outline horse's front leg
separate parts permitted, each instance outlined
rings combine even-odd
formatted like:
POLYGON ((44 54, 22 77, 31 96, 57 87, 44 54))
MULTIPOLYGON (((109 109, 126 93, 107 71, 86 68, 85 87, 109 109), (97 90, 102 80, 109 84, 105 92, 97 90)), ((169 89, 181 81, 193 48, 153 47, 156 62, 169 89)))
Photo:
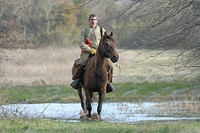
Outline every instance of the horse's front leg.
POLYGON ((91 112, 92 110, 91 102, 90 98, 91 100, 91 95, 89 91, 87 89, 86 94, 86 107, 88 111, 88 117, 91 118, 91 112))
POLYGON ((98 105, 97 110, 99 117, 101 115, 102 105, 103 100, 105 96, 105 92, 106 94, 105 89, 104 89, 98 92, 99 96, 98 105))

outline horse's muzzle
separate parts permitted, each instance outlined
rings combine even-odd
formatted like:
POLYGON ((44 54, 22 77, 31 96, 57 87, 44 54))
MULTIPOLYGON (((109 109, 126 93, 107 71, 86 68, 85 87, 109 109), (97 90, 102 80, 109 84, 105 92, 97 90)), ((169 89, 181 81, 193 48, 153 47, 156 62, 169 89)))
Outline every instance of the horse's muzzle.
POLYGON ((118 61, 119 57, 119 55, 115 55, 111 57, 111 61, 114 63, 116 63, 118 61))

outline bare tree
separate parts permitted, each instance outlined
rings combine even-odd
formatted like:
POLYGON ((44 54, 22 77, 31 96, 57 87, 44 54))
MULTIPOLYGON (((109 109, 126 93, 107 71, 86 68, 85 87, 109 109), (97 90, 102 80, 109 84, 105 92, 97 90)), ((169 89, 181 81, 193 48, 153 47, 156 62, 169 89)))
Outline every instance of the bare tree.
POLYGON ((124 44, 123 41, 127 44, 120 47, 129 48, 127 49, 134 48, 162 49, 164 50, 162 52, 171 49, 181 50, 180 54, 176 57, 176 62, 182 61, 182 66, 178 66, 182 68, 187 68, 193 70, 198 73, 200 69, 200 11, 200 1, 198 0, 144 0, 127 0, 122 6, 120 11, 113 17, 108 19, 109 22, 112 19, 117 19, 118 25, 118 37, 119 43, 124 44))

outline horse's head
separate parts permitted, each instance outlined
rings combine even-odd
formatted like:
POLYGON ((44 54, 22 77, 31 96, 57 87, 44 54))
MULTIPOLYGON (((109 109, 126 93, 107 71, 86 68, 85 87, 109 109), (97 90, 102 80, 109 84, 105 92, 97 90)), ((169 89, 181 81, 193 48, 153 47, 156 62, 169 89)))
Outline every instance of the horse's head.
POLYGON ((119 56, 116 50, 115 46, 116 42, 113 37, 113 33, 111 31, 110 35, 107 35, 107 32, 105 32, 100 44, 101 46, 101 53, 103 53, 105 57, 106 57, 110 58, 113 63, 117 62, 119 57, 119 56))

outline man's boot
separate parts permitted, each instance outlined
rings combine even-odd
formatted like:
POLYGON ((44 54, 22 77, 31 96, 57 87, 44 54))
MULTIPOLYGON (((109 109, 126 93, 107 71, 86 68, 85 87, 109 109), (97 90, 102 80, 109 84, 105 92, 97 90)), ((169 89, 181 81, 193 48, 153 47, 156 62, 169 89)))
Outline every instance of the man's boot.
POLYGON ((111 84, 113 83, 107 83, 106 90, 107 93, 115 91, 115 87, 111 84))
POLYGON ((70 85, 75 89, 78 89, 80 81, 80 78, 76 78, 78 79, 73 80, 70 85))

